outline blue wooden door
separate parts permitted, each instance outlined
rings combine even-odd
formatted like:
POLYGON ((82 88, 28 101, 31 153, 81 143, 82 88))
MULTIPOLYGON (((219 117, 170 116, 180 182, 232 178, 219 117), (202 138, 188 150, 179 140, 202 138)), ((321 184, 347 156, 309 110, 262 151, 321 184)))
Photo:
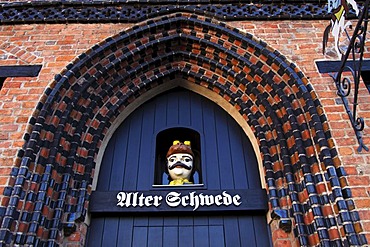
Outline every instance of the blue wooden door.
MULTIPOLYGON (((155 139, 157 133, 167 128, 180 127, 190 128, 200 133, 202 145, 202 177, 207 190, 248 189, 260 188, 259 176, 256 159, 250 143, 240 126, 227 113, 214 103, 207 99, 190 91, 178 89, 156 97, 143 105, 130 115, 115 132, 108 145, 101 166, 96 191, 126 191, 153 190, 153 177, 155 166, 155 139)), ((169 215, 96 215, 92 216, 87 242, 87 246, 172 246, 202 246, 228 246, 232 247, 243 246, 270 246, 270 237, 265 216, 256 214, 219 214, 169 215)))

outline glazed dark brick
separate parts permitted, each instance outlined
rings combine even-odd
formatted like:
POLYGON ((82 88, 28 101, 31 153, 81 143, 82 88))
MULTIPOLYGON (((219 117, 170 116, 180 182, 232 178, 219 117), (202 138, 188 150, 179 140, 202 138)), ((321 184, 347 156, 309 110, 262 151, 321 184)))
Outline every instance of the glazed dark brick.
POLYGON ((294 223, 293 230, 302 245, 336 245, 343 230, 350 244, 365 244, 360 221, 358 216, 345 181, 340 180, 346 175, 340 164, 323 109, 308 81, 297 67, 278 52, 254 37, 211 19, 189 14, 178 13, 143 22, 96 45, 81 55, 62 72, 45 92, 41 101, 37 105, 38 113, 29 120, 30 127, 23 149, 17 154, 21 165, 11 172, 13 180, 4 192, 4 199, 1 234, 3 243, 31 244, 48 243, 52 246, 58 241, 58 223, 64 223, 66 215, 86 215, 93 177, 94 161, 102 141, 113 122, 124 109, 147 92, 161 84, 170 83, 172 79, 182 78, 208 89, 210 94, 217 93, 228 103, 236 108, 251 127, 260 145, 271 210, 283 210, 294 223), (25 202, 34 204, 34 209, 24 210, 20 205, 25 202), (17 232, 15 221, 22 226, 25 235, 10 233, 17 232), (325 207, 333 205, 337 210, 333 212, 325 211, 325 207), (26 185, 31 181, 34 191, 30 194, 26 185), (335 224, 339 227, 334 231, 329 228, 335 224), (317 174, 318 166, 322 168, 322 174, 317 174), (42 230, 49 231, 49 236, 42 234, 42 230), (323 191, 324 184, 331 188, 323 191), (308 222, 303 224, 305 218, 308 222))

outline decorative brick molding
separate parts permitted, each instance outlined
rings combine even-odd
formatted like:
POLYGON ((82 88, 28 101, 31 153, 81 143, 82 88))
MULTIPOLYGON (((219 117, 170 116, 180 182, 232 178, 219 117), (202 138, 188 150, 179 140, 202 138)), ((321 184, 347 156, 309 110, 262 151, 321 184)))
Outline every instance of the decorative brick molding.
MULTIPOLYGON (((125 0, 107 1, 38 1, 1 3, 0 14, 0 23, 4 24, 19 23, 73 23, 77 22, 81 23, 114 22, 138 22, 163 15, 167 15, 176 12, 188 12, 203 15, 221 20, 241 20, 258 19, 263 20, 270 19, 317 19, 328 18, 326 2, 320 1, 281 1, 277 2, 265 1, 254 2, 248 1, 200 1, 196 0, 190 1, 135 1, 135 3, 125 0)), ((353 18, 354 12, 351 12, 353 18)))
POLYGON ((4 190, 4 200, 7 204, 0 208, 1 217, 0 242, 4 244, 33 245, 45 244, 56 246, 63 241, 62 228, 69 229, 74 228, 73 218, 77 227, 87 214, 96 157, 102 141, 115 119, 134 101, 159 85, 169 83, 177 77, 199 85, 220 96, 238 110, 252 129, 259 143, 263 162, 271 212, 286 212, 281 217, 285 222, 292 221, 293 232, 301 245, 320 245, 324 246, 343 245, 361 245, 366 243, 359 217, 354 205, 344 169, 340 162, 323 109, 311 85, 301 71, 278 52, 263 42, 230 26, 207 18, 185 13, 177 13, 167 16, 149 20, 104 41, 82 54, 60 74, 46 91, 29 123, 30 127, 25 136, 26 143, 18 153, 17 161, 11 173, 10 185, 4 190))

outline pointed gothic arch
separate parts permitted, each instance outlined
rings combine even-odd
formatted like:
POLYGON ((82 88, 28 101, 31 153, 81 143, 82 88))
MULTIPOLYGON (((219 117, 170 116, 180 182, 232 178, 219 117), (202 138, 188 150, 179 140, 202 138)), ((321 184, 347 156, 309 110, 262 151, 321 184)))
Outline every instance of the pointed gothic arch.
POLYGON ((4 197, 8 199, 7 207, 2 207, 1 243, 32 244, 47 243, 51 246, 57 245, 61 231, 60 226, 86 217, 97 156, 107 134, 117 118, 132 109, 141 97, 145 97, 159 86, 167 84, 176 79, 183 79, 223 98, 223 104, 232 106, 250 127, 259 145, 271 212, 282 210, 293 220, 293 230, 302 245, 330 245, 344 243, 359 245, 366 242, 345 178, 345 172, 341 164, 321 105, 311 85, 298 68, 277 51, 251 35, 214 20, 186 13, 177 13, 143 22, 96 45, 73 61, 51 84, 45 93, 29 123, 29 130, 25 135, 25 145, 19 152, 9 185, 4 192, 4 197))

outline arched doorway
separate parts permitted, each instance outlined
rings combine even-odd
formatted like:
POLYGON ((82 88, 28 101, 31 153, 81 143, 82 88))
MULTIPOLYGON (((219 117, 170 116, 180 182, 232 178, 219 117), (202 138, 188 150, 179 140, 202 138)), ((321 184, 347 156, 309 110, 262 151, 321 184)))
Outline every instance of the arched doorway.
MULTIPOLYGON (((249 140, 239 125, 223 110, 213 102, 197 94, 184 89, 178 89, 166 92, 145 103, 132 113, 115 132, 107 146, 100 170, 96 191, 100 192, 117 191, 148 191, 154 192, 169 187, 162 187, 155 184, 156 143, 161 143, 155 138, 164 138, 164 135, 156 135, 166 129, 175 130, 170 133, 174 139, 183 137, 186 129, 192 129, 200 134, 202 185, 186 186, 187 189, 196 190, 200 193, 206 193, 212 190, 218 190, 222 191, 235 190, 261 189, 261 184, 256 156, 249 140)), ((104 214, 93 213, 87 242, 87 246, 225 246, 270 246, 270 238, 265 215, 267 211, 238 211, 225 213, 220 211, 207 212, 173 213, 169 210, 161 213, 139 213, 135 215, 128 213, 115 214, 114 216, 108 212, 104 214)), ((184 193, 184 187, 170 189, 184 193)), ((267 206, 267 196, 262 203, 267 206)), ((190 136, 183 138, 190 138, 194 143, 195 139, 190 136)), ((92 200, 90 207, 94 207, 92 200)))
POLYGON ((102 146, 117 118, 122 115, 128 115, 136 108, 142 98, 162 87, 170 85, 173 80, 182 79, 209 92, 215 93, 222 98, 222 102, 232 108, 250 129, 259 146, 269 198, 270 213, 285 218, 280 223, 293 222, 293 231, 301 245, 360 245, 366 242, 350 190, 347 185, 345 172, 340 162, 324 111, 317 96, 308 80, 298 68, 272 47, 250 35, 218 21, 187 13, 176 13, 170 15, 149 20, 105 40, 79 56, 54 80, 46 90, 29 121, 23 148, 19 150, 9 184, 5 190, 1 216, 0 242, 4 244, 57 246, 66 236, 75 230, 75 225, 83 222, 87 214, 94 178, 102 146))

